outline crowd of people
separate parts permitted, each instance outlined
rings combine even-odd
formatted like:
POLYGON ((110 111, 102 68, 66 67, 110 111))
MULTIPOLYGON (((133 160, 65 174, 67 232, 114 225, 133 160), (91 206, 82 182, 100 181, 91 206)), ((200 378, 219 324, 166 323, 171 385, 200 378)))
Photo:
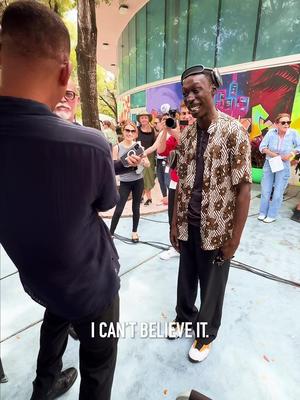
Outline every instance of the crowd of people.
MULTIPOLYGON (((178 338, 188 323, 193 326, 195 337, 187 354, 191 362, 202 362, 209 354, 221 323, 223 303, 231 261, 238 247, 249 210, 251 185, 251 160, 248 134, 239 121, 215 109, 214 97, 223 80, 217 69, 197 65, 183 71, 181 78, 183 98, 178 117, 172 127, 166 122, 171 116, 167 113, 155 117, 145 112, 137 117, 138 125, 128 120, 122 124, 122 137, 119 141, 111 121, 103 121, 103 132, 77 124, 75 113, 79 98, 77 87, 70 79, 70 39, 68 31, 61 19, 48 8, 35 1, 17 1, 7 7, 2 17, 1 50, 2 78, 0 98, 0 178, 3 191, 0 200, 0 241, 17 268, 25 291, 37 302, 46 308, 40 334, 40 347, 31 400, 52 400, 66 392, 77 379, 77 370, 72 368, 62 371, 62 357, 66 348, 70 326, 80 342, 80 400, 110 400, 117 355, 117 337, 91 337, 91 324, 116 325, 119 320, 119 258, 113 239, 118 222, 131 192, 132 198, 132 242, 139 242, 138 227, 142 197, 146 206, 152 203, 152 192, 157 174, 162 194, 162 203, 168 205, 171 248, 161 258, 179 257, 179 266, 175 314, 169 339, 178 338), (98 214, 116 206, 109 229, 98 214), (144 148, 143 155, 126 154, 137 142, 144 148), (120 187, 118 192, 115 182, 116 174, 120 174, 120 187), (198 308, 196 302, 199 286, 201 303, 198 308), (26 213, 18 213, 20 201, 26 213), (205 322, 205 330, 198 329, 205 322)), ((274 128, 268 132, 261 144, 260 150, 266 154, 259 220, 272 223, 277 217, 289 174, 290 159, 300 152, 300 139, 290 128, 290 115, 281 113, 276 119, 274 128), (269 159, 280 158, 283 166, 273 166, 269 159)), ((208 399, 193 390, 179 399, 208 399)))

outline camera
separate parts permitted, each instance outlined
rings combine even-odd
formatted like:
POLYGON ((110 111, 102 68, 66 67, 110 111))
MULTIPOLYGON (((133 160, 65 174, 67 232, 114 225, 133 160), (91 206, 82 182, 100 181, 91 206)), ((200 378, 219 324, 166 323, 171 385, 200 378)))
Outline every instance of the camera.
POLYGON ((120 159, 125 167, 129 166, 127 159, 127 157, 132 156, 140 156, 144 153, 144 149, 139 143, 135 143, 132 147, 129 148, 127 152, 120 157, 120 159))
POLYGON ((165 122, 167 127, 173 129, 175 129, 177 125, 176 119, 176 115, 177 111, 176 109, 170 109, 169 112, 169 116, 166 120, 165 122))

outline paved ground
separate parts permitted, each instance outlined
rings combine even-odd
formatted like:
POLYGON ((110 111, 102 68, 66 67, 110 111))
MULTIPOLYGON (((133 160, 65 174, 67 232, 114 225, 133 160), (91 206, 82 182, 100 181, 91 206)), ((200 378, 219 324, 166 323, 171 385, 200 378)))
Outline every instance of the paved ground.
MULTIPOLYGON (((178 260, 161 261, 158 255, 161 250, 142 243, 129 245, 116 239, 121 263, 121 320, 138 322, 135 338, 120 339, 117 365, 113 389, 112 400, 174 400, 179 392, 192 388, 199 390, 214 400, 299 400, 300 352, 300 320, 298 316, 300 308, 300 288, 272 281, 235 268, 231 268, 225 299, 222 324, 219 335, 207 360, 201 364, 191 364, 186 357, 192 340, 188 338, 170 342, 162 338, 141 338, 139 327, 141 322, 163 322, 171 320, 174 316, 178 260)), ((10 382, 1 385, 1 400, 29 400, 32 388, 31 383, 34 378, 40 325, 44 310, 26 295, 22 289, 16 269, 2 249, 1 256, 1 357, 10 382)), ((259 203, 259 187, 253 184, 251 208, 240 247, 235 259, 294 281, 300 281, 300 224, 290 220, 293 208, 300 200, 299 187, 289 189, 278 220, 272 224, 265 224, 256 220, 259 203)), ((158 241, 168 244, 167 212, 142 217, 139 230, 144 241, 158 241)), ((70 339, 64 358, 64 367, 78 366, 78 343, 70 339)), ((131 218, 122 218, 116 232, 127 237, 131 228, 131 218)), ((73 400, 78 398, 79 379, 71 390, 60 399, 73 400)))
MULTIPOLYGON (((152 191, 152 202, 153 203, 148 206, 144 206, 144 203, 146 199, 145 197, 144 200, 141 204, 141 210, 140 208, 141 215, 152 214, 154 214, 162 212, 167 210, 167 206, 163 205, 161 201, 162 200, 162 196, 159 185, 157 180, 156 178, 155 185, 155 186, 152 191)), ((122 215, 125 217, 127 216, 131 216, 132 214, 132 202, 130 199, 126 204, 122 215)), ((103 218, 104 217, 111 218, 113 214, 114 208, 104 213, 102 213, 103 218)))

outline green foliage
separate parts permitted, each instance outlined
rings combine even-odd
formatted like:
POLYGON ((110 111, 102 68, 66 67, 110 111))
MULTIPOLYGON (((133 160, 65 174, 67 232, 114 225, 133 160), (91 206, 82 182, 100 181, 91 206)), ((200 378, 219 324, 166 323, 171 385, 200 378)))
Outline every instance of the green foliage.
POLYGON ((116 80, 110 76, 109 76, 107 72, 104 68, 97 64, 97 80, 98 102, 99 112, 110 116, 114 118, 116 117, 115 113, 114 113, 113 109, 115 109, 115 105, 112 96, 116 91, 116 80))
POLYGON ((76 0, 38 0, 42 3, 43 3, 48 6, 54 11, 61 16, 62 16, 68 11, 76 7, 76 0))
POLYGON ((72 19, 71 17, 71 13, 66 12, 68 13, 64 13, 63 20, 66 25, 70 35, 71 43, 71 47, 70 60, 72 64, 73 69, 72 70, 72 79, 77 82, 78 81, 77 76, 77 60, 76 53, 75 49, 77 45, 77 24, 73 17, 72 19))

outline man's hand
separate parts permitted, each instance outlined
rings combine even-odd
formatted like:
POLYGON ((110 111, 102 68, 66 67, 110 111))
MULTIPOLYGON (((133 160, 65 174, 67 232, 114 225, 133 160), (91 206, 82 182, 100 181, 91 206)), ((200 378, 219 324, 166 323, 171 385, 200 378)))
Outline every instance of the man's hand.
POLYGON ((236 243, 233 239, 229 239, 231 240, 226 241, 220 249, 224 260, 227 260, 231 259, 234 255, 239 245, 239 243, 236 243))
POLYGON ((172 245, 178 253, 179 252, 180 252, 179 248, 178 233, 177 226, 173 224, 172 224, 170 232, 170 241, 172 245))
POLYGON ((137 155, 134 155, 126 157, 127 163, 128 161, 129 166, 134 167, 138 166, 140 164, 142 157, 136 156, 137 155))

